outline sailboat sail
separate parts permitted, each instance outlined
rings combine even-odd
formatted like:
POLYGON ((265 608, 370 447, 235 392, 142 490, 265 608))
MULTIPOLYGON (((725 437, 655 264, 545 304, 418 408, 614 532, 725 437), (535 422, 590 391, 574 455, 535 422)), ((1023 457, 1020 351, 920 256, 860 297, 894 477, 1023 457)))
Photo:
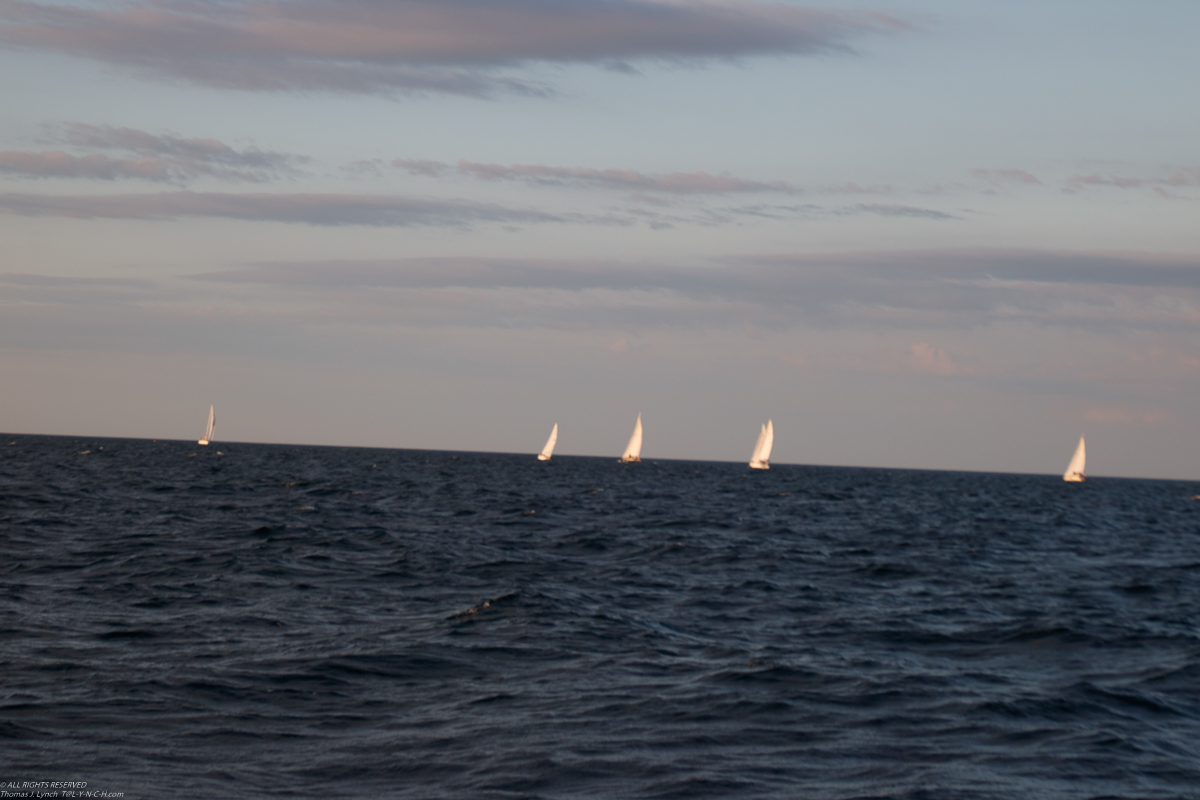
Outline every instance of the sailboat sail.
POLYGON ((639 412, 634 429, 627 446, 620 460, 623 462, 640 462, 640 452, 642 447, 643 431, 641 417, 639 412))
POLYGON ((214 407, 210 405, 210 411, 208 417, 205 433, 197 443, 201 445, 208 445, 213 437, 215 418, 214 407))
POLYGON ((1086 478, 1085 469, 1086 454, 1084 438, 1082 434, 1079 442, 1066 471, 1063 476, 1064 481, 1073 482, 1082 482, 1086 478))
POLYGON ((749 466, 754 469, 769 469, 769 461, 773 443, 773 425, 771 419, 765 425, 761 426, 760 433, 753 451, 749 466))
POLYGON ((764 423, 760 427, 760 432, 754 446, 749 464, 751 468, 762 468, 759 458, 760 453, 766 437, 766 427, 764 423))
POLYGON ((554 448, 556 444, 558 433, 558 426, 556 422, 545 445, 537 457, 540 461, 550 460, 554 448))

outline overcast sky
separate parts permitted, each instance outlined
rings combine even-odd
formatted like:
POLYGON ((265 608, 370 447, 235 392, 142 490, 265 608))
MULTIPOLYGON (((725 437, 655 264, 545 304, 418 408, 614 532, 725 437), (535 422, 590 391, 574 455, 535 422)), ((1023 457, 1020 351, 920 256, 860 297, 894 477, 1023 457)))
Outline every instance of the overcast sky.
POLYGON ((0 0, 0 431, 195 440, 215 404, 218 440, 536 453, 557 421, 559 454, 620 455, 639 411, 645 426, 643 457, 746 461, 766 419, 775 422, 774 462, 1061 473, 1082 433, 1088 437, 1088 474, 1200 479, 1200 6, 1193 0, 952 0, 822 3, 655 0, 130 0, 126 2, 0 0))

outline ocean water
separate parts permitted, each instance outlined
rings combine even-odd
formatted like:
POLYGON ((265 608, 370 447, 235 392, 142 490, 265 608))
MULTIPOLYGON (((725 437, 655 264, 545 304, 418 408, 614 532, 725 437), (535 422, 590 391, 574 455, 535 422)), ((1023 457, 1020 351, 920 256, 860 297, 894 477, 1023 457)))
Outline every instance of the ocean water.
POLYGON ((71 780, 79 790, 135 798, 1198 798, 1200 790, 1200 483, 1095 478, 1076 486, 1048 476, 790 466, 752 472, 744 464, 597 458, 345 448, 6 435, 0 442, 0 789, 71 780))

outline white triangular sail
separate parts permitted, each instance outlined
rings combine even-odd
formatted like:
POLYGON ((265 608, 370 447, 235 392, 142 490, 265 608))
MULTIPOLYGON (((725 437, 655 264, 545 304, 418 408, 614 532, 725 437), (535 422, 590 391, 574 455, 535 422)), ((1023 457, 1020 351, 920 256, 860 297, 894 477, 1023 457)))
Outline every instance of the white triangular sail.
POLYGON ((1066 470, 1063 476, 1064 481, 1073 482, 1082 482, 1086 478, 1085 471, 1086 452, 1085 447, 1084 437, 1081 435, 1078 445, 1066 470))
POLYGON ((556 422, 545 445, 537 457, 540 461, 550 460, 558 436, 558 426, 556 422))
POLYGON ((758 458, 766 437, 766 424, 760 425, 760 432, 754 446, 749 464, 751 468, 763 468, 758 458))
POLYGON ((771 419, 765 425, 761 426, 760 433, 755 446, 749 465, 752 469, 769 469, 769 461, 773 443, 773 425, 771 419))
POLYGON ((643 431, 641 417, 639 412, 634 429, 627 446, 620 460, 623 462, 640 462, 640 452, 642 447, 643 435, 643 431))
POLYGON ((210 411, 208 417, 205 433, 197 443, 201 445, 208 445, 213 437, 215 420, 214 407, 210 405, 210 411))

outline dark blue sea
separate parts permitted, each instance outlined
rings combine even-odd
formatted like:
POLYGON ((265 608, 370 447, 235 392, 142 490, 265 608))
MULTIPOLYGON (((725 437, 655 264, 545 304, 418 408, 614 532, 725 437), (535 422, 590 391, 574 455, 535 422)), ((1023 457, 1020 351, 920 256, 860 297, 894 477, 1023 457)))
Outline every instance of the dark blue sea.
POLYGON ((400 450, 6 435, 0 442, 0 790, 81 791, 131 798, 871 798, 988 799, 1200 798, 1200 482, 1095 478, 1073 485, 1051 476, 776 465, 753 472, 743 463, 656 461, 627 465, 605 458, 400 450))

